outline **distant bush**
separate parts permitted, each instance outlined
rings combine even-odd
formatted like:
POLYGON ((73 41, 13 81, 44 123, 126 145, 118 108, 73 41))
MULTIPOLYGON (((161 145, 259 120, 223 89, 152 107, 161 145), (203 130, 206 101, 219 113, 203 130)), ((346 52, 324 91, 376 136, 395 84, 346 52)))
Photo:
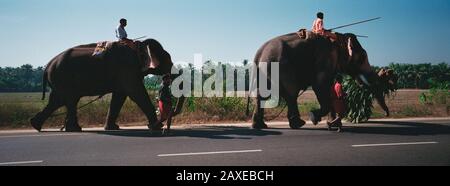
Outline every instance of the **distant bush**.
POLYGON ((422 104, 438 104, 445 105, 449 102, 450 96, 450 81, 448 81, 440 82, 430 78, 429 83, 431 87, 428 92, 424 93, 420 95, 419 99, 422 104))
MULTIPOLYGON (((388 67, 396 72, 398 76, 398 88, 408 88, 427 89, 432 86, 429 80, 432 79, 435 81, 440 82, 450 81, 450 67, 447 63, 433 64, 429 63, 419 64, 409 64, 391 63, 388 67)), ((19 67, 0 67, 0 92, 38 92, 42 91, 42 76, 44 71, 44 67, 40 67, 34 68, 31 64, 26 64, 19 67)), ((144 80, 145 87, 150 90, 157 90, 161 81, 161 76, 147 76, 144 80)), ((214 66, 214 65, 231 66, 228 64, 214 63, 206 60, 205 65, 214 66)), ((191 64, 190 69, 196 70, 196 73, 200 73, 199 69, 195 69, 191 64)), ((245 87, 248 89, 249 84, 247 80, 245 87)), ((374 66, 375 71, 381 68, 380 67, 374 66)), ((205 75, 203 80, 207 79, 210 75, 205 75)), ((243 65, 248 64, 248 61, 243 61, 243 65)), ((246 74, 246 79, 248 79, 248 74, 246 74)))
POLYGON ((27 64, 17 68, 9 67, 4 68, 0 67, 0 92, 35 92, 42 91, 42 78, 44 70, 44 67, 33 68, 32 65, 27 64))
POLYGON ((450 66, 446 63, 441 63, 433 65, 429 63, 419 64, 408 64, 392 63, 387 67, 395 71, 398 77, 398 81, 397 83, 399 88, 409 88, 424 89, 428 89, 432 87, 431 79, 438 82, 446 82, 450 81, 450 66))

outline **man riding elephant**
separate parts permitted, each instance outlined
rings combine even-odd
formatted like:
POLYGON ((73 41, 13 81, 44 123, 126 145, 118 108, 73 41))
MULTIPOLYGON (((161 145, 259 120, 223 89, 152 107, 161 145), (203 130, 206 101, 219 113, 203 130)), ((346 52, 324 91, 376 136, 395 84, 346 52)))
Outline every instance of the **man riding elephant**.
POLYGON ((106 51, 102 57, 92 56, 97 44, 80 45, 69 49, 61 53, 55 57, 47 64, 43 77, 43 100, 45 96, 46 87, 48 84, 51 88, 48 105, 34 117, 30 120, 31 124, 36 130, 40 131, 44 123, 51 115, 55 111, 64 105, 67 109, 67 113, 65 123, 65 130, 71 132, 80 132, 81 128, 78 123, 77 114, 77 105, 81 97, 88 96, 98 96, 112 93, 110 106, 105 126, 105 130, 116 130, 120 127, 115 123, 119 113, 125 101, 128 97, 138 105, 148 119, 148 127, 151 129, 161 129, 162 125, 157 119, 154 105, 151 102, 143 83, 143 78, 149 74, 160 75, 169 74, 173 65, 170 54, 163 48, 159 42, 153 39, 149 39, 142 42, 137 48, 138 52, 125 45, 115 43, 106 51), (154 67, 149 69, 147 62, 152 58, 155 59, 150 61, 158 61, 158 65, 150 65, 154 67), (151 57, 148 52, 152 53, 151 57))
POLYGON ((125 28, 127 25, 127 20, 123 18, 119 20, 119 26, 117 27, 115 31, 118 41, 127 45, 131 48, 134 49, 136 49, 135 41, 128 39, 128 35, 125 29, 125 28))
POLYGON ((336 41, 337 40, 337 36, 332 32, 330 30, 326 30, 324 27, 324 13, 320 12, 317 13, 317 17, 316 19, 313 23, 312 30, 313 33, 326 37, 330 38, 332 41, 336 41))
MULTIPOLYGON (((330 112, 331 99, 330 97, 332 84, 337 73, 342 73, 347 74, 365 84, 371 90, 373 85, 378 79, 376 74, 372 69, 369 63, 367 53, 358 41, 356 35, 348 33, 346 34, 335 33, 337 41, 333 42, 326 38, 316 34, 306 34, 310 37, 303 37, 297 33, 292 33, 277 37, 265 43, 257 52, 254 62, 257 67, 263 62, 268 62, 269 68, 272 63, 279 62, 279 82, 273 82, 278 84, 280 91, 280 96, 286 101, 288 108, 288 117, 290 128, 297 129, 301 127, 306 123, 300 117, 297 101, 300 90, 306 90, 310 85, 315 93, 321 108, 310 111, 310 120, 315 124, 321 121, 321 118, 330 112)), ((264 110, 261 104, 262 101, 269 98, 260 96, 259 87, 256 87, 257 91, 255 110, 253 114, 253 128, 260 129, 269 127, 264 123, 264 110)), ((375 95, 377 100, 385 98, 380 94, 375 95)), ((267 74, 267 80, 271 81, 271 74, 267 74)), ((262 81, 258 78, 257 82, 262 81)))

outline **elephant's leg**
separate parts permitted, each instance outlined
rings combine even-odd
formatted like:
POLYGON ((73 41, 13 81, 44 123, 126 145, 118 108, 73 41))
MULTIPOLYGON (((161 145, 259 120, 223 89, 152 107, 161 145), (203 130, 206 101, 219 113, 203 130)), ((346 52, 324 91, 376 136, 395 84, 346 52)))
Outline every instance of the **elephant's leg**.
POLYGON ((126 95, 119 93, 113 93, 112 96, 110 107, 108 112, 107 119, 105 126, 105 130, 118 130, 120 129, 116 122, 117 119, 121 109, 127 97, 126 95))
POLYGON ((51 92, 49 97, 49 101, 47 105, 42 112, 40 112, 30 119, 30 122, 33 128, 39 131, 41 130, 44 123, 51 115, 56 110, 64 105, 59 96, 59 95, 54 92, 51 92))
POLYGON ((258 94, 256 100, 256 107, 253 116, 252 121, 253 119, 252 127, 255 129, 264 129, 268 128, 267 124, 264 121, 264 110, 261 106, 262 97, 258 94))
POLYGON ((317 98, 320 105, 320 109, 312 110, 310 113, 310 118, 314 125, 316 125, 320 122, 322 117, 326 116, 330 111, 331 105, 331 85, 329 86, 313 86, 313 89, 315 93, 317 98))
POLYGON ((156 111, 154 105, 152 104, 148 94, 143 84, 142 84, 138 86, 136 90, 130 91, 129 91, 128 95, 139 107, 144 113, 149 121, 149 126, 148 124, 149 129, 155 130, 159 130, 163 127, 162 123, 158 122, 157 116, 156 115, 156 111))
POLYGON ((305 121, 301 119, 300 114, 298 108, 298 103, 297 101, 299 93, 300 92, 298 87, 295 87, 295 85, 285 85, 283 86, 290 87, 290 89, 282 88, 280 90, 281 95, 286 102, 288 109, 288 114, 289 126, 293 129, 298 129, 302 127, 306 122, 305 121))
POLYGON ((298 97, 294 97, 290 96, 289 97, 285 97, 286 103, 287 101, 288 111, 288 115, 289 125, 291 128, 292 129, 298 129, 305 125, 306 122, 305 121, 301 119, 300 114, 298 109, 297 98, 298 97))
POLYGON ((66 100, 67 116, 66 115, 65 127, 65 131, 68 132, 81 132, 82 130, 78 123, 77 112, 77 106, 80 99, 79 97, 74 98, 76 97, 66 100))

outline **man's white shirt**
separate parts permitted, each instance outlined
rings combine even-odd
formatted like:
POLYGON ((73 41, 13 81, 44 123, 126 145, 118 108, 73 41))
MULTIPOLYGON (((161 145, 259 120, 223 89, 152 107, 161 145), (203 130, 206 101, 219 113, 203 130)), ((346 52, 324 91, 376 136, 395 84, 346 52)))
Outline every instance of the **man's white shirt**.
POLYGON ((124 28, 119 25, 116 30, 116 36, 119 40, 125 38, 127 38, 127 34, 124 28))

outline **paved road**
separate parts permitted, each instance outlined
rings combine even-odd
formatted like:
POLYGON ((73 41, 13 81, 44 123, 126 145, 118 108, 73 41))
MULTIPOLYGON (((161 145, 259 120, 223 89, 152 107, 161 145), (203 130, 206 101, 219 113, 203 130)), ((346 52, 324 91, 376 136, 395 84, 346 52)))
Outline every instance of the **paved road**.
POLYGON ((30 165, 34 166, 51 165, 153 165, 173 166, 177 165, 198 166, 210 165, 229 166, 269 166, 328 165, 450 165, 450 118, 427 120, 423 119, 407 120, 381 120, 362 125, 346 124, 343 133, 330 132, 326 130, 324 124, 315 127, 310 124, 300 130, 289 130, 287 123, 271 123, 272 129, 258 131, 250 129, 250 124, 226 125, 215 125, 183 126, 175 128, 172 136, 163 136, 159 133, 152 133, 142 128, 129 128, 123 131, 107 132, 97 129, 91 129, 82 133, 65 133, 50 131, 38 133, 31 131, 0 131, 0 165, 30 165))

